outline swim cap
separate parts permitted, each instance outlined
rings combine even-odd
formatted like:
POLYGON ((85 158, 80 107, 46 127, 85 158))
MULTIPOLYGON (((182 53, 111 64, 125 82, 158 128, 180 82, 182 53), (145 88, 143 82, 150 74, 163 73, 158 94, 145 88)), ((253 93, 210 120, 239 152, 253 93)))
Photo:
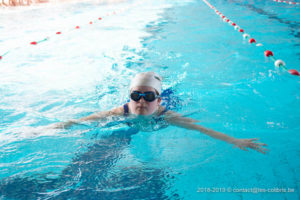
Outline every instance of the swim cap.
POLYGON ((154 72, 144 72, 136 75, 131 82, 130 89, 130 91, 133 87, 142 86, 146 86, 151 87, 157 90, 158 93, 161 94, 161 83, 162 79, 159 75, 154 72))

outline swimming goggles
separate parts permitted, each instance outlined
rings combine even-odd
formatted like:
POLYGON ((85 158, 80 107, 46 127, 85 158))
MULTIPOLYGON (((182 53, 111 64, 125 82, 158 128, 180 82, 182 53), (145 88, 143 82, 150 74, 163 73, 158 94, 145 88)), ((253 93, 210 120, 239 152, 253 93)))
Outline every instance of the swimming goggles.
POLYGON ((143 97, 145 101, 150 102, 151 102, 160 97, 160 96, 155 94, 155 92, 151 91, 149 91, 142 93, 138 91, 133 91, 130 95, 130 97, 132 100, 137 102, 138 101, 142 98, 140 97, 143 97))

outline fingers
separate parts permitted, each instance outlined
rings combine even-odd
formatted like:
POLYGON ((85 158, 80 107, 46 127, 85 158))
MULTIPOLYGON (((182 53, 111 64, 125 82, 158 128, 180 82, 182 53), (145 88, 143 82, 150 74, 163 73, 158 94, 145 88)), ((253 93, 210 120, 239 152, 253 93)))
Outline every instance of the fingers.
POLYGON ((270 150, 265 148, 260 148, 255 151, 257 151, 264 154, 268 153, 270 150))
POLYGON ((270 150, 265 148, 259 147, 248 147, 254 150, 263 154, 265 154, 269 152, 270 150))
POLYGON ((261 148, 261 150, 265 152, 269 152, 270 150, 265 148, 261 148))
POLYGON ((251 143, 250 146, 257 147, 257 148, 261 148, 263 146, 269 146, 267 144, 263 143, 251 143))
POLYGON ((265 154, 265 152, 263 150, 259 149, 255 150, 263 154, 265 154))
POLYGON ((247 141, 258 141, 260 139, 258 138, 250 138, 252 139, 247 139, 247 141))
POLYGON ((54 129, 64 129, 65 127, 65 123, 61 122, 58 122, 60 123, 53 124, 49 126, 49 128, 54 129))
POLYGON ((245 151, 249 151, 244 147, 239 145, 235 146, 245 151))
POLYGON ((255 143, 251 143, 251 145, 250 143, 248 147, 254 149, 258 149, 263 147, 261 147, 262 145, 255 143))
MULTIPOLYGON (((248 141, 253 141, 251 142, 258 141, 259 141, 259 138, 255 138, 251 139, 248 139, 248 141)), ((258 144, 263 146, 267 146, 267 144, 263 143, 255 142, 255 144, 258 144)))
POLYGON ((254 145, 267 146, 267 144, 259 142, 254 142, 260 140, 258 138, 254 138, 252 139, 246 139, 250 144, 251 145, 256 144, 254 145))
POLYGON ((267 144, 263 143, 253 143, 261 146, 269 146, 267 144))
POLYGON ((245 139, 244 142, 240 143, 241 144, 237 144, 233 147, 239 147, 237 148, 241 149, 245 151, 248 151, 247 147, 248 148, 249 148, 259 152, 265 154, 270 151, 268 150, 270 149, 264 148, 263 147, 263 146, 267 146, 267 144, 263 143, 256 143, 252 141, 257 141, 258 139, 259 138, 255 138, 253 139, 245 139))
POLYGON ((270 151, 268 150, 270 149, 265 148, 261 148, 263 147, 257 145, 257 146, 248 147, 251 148, 259 152, 264 154, 270 151))

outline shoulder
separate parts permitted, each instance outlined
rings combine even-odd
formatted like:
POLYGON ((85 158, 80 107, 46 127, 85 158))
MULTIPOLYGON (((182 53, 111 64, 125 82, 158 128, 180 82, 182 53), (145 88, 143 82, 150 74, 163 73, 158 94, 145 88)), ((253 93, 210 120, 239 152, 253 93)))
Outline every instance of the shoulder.
POLYGON ((169 110, 168 109, 165 113, 166 117, 171 118, 177 118, 182 116, 182 115, 176 112, 169 110))
POLYGON ((160 105, 157 111, 158 115, 158 116, 163 115, 165 115, 169 113, 170 112, 172 111, 168 110, 165 106, 162 106, 160 105))
POLYGON ((170 123, 175 123, 179 121, 182 121, 183 118, 182 115, 176 112, 169 110, 165 112, 165 120, 169 122, 170 123))
POLYGON ((124 109, 123 105, 118 107, 111 109, 113 110, 108 111, 111 113, 109 114, 116 115, 123 115, 124 113, 124 109))

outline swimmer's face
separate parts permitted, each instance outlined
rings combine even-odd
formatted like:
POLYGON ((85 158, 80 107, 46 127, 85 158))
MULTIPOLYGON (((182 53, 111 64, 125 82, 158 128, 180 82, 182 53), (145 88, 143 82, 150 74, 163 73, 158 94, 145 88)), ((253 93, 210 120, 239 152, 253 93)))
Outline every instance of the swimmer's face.
MULTIPOLYGON (((130 98, 129 107, 130 111, 134 114, 139 115, 150 115, 154 113, 158 109, 161 102, 161 98, 158 98, 151 102, 145 101, 146 100, 142 97, 140 100, 136 101, 135 101, 130 98)), ((138 91, 142 93, 150 91, 156 93, 155 89, 151 87, 145 86, 139 86, 131 89, 131 93, 133 91, 138 91)))

